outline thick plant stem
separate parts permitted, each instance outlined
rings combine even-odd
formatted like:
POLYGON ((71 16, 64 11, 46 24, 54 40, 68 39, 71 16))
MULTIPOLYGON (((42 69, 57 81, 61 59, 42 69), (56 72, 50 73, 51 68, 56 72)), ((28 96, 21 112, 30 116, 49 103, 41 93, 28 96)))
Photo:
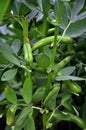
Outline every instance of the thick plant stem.
POLYGON ((60 22, 63 10, 63 6, 64 6, 63 2, 60 1, 59 5, 59 9, 56 17, 56 21, 57 25, 56 24, 54 35, 54 39, 53 43, 54 43, 53 49, 52 56, 49 68, 50 69, 50 73, 48 75, 47 88, 46 87, 47 90, 47 94, 49 92, 51 84, 51 71, 53 67, 56 54, 57 41, 57 37, 59 28, 58 24, 59 26, 60 22))
MULTIPOLYGON (((63 38, 67 30, 71 23, 71 19, 64 31, 62 35, 62 39, 63 38)), ((68 45, 67 43, 67 49, 68 53, 70 53, 72 49, 72 44, 68 45)))
MULTIPOLYGON (((48 30, 47 17, 46 13, 44 16, 43 22, 43 26, 42 29, 43 27, 42 31, 43 37, 46 37, 48 30)), ((42 49, 43 52, 45 53, 46 50, 45 45, 42 49)))
MULTIPOLYGON (((49 68, 50 72, 51 71, 53 66, 56 53, 56 47, 57 39, 58 27, 55 28, 55 32, 54 41, 53 52, 50 65, 49 68)), ((50 89, 51 83, 51 73, 48 74, 47 84, 46 93, 48 93, 50 89)))
POLYGON ((48 27, 47 20, 47 16, 45 14, 43 22, 43 28, 42 32, 44 37, 45 37, 48 31, 48 27))
POLYGON ((59 30, 58 26, 60 23, 61 18, 63 10, 63 2, 60 2, 58 13, 56 19, 57 26, 55 27, 54 40, 53 52, 52 55, 50 67, 52 70, 52 66, 53 67, 56 54, 57 40, 58 30, 59 30))
POLYGON ((48 76, 46 89, 46 96, 48 94, 51 84, 51 80, 52 74, 50 73, 48 73, 48 76))
POLYGON ((52 68, 54 64, 54 61, 56 53, 57 43, 57 37, 58 31, 58 27, 56 26, 55 30, 54 39, 54 43, 52 55, 51 61, 50 68, 52 68))

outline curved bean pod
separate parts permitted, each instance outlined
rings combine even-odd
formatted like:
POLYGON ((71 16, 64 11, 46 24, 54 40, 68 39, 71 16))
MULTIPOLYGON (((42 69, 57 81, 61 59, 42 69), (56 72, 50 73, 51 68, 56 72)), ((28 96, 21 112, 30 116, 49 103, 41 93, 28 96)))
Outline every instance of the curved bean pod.
MULTIPOLYGON (((54 39, 54 36, 49 36, 49 37, 44 38, 35 43, 32 47, 32 51, 36 50, 37 49, 43 46, 45 46, 52 43, 54 39)), ((59 41, 61 39, 61 42, 63 42, 63 43, 72 43, 74 41, 70 37, 64 37, 62 38, 62 36, 59 36, 57 37, 57 41, 59 41), (61 38, 62 38, 62 39, 61 38)))

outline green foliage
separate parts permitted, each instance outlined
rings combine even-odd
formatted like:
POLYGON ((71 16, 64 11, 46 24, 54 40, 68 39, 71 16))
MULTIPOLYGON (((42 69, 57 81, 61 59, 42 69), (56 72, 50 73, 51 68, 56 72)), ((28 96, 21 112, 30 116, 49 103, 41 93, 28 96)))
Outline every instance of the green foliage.
POLYGON ((24 100, 27 104, 31 103, 32 99, 32 82, 29 76, 27 79, 26 78, 22 89, 22 95, 24 99, 24 100))
POLYGON ((5 13, 10 3, 10 0, 6 1, 4 0, 0 2, 0 10, 1 12, 0 17, 0 21, 3 17, 3 16, 5 13), (4 4, 4 9, 3 7, 4 4))
POLYGON ((45 69, 49 67, 50 62, 50 58, 45 54, 41 53, 40 54, 36 56, 36 61, 38 65, 39 66, 45 69))
POLYGON ((77 21, 71 24, 68 29, 66 33, 67 36, 74 37, 78 37, 79 36, 86 31, 85 22, 86 24, 86 17, 85 19, 77 21))
POLYGON ((16 65, 20 66, 20 62, 18 58, 11 52, 1 47, 0 50, 1 48, 1 54, 10 62, 16 65))
POLYGON ((31 111, 31 108, 29 107, 25 107, 21 112, 19 116, 16 121, 16 125, 19 126, 20 126, 27 117, 31 111))
POLYGON ((7 86, 5 89, 5 91, 6 97, 9 102, 13 104, 16 104, 17 103, 17 99, 15 91, 11 88, 7 86))
POLYGON ((26 126, 23 128, 26 130, 30 129, 31 130, 35 130, 35 126, 33 117, 31 116, 33 115, 29 115, 28 117, 26 126), (28 122, 29 122, 29 123, 28 124, 28 122))
POLYGON ((17 71, 17 69, 10 69, 12 70, 5 71, 5 74, 4 72, 1 78, 2 81, 6 81, 10 80, 16 75, 17 71))
POLYGON ((5 129, 8 130, 14 129, 15 130, 37 130, 35 129, 44 130, 53 130, 58 129, 59 122, 65 121, 68 123, 69 129, 79 129, 79 127, 84 130, 86 129, 86 114, 85 110, 86 104, 86 81, 86 43, 86 11, 85 0, 78 0, 74 1, 68 0, 22 0, 17 0, 9 1, 2 0, 0 3, 0 66, 0 114, 6 117, 6 124, 5 129), (72 122, 77 125, 72 127, 72 122))
POLYGON ((11 125, 14 121, 16 109, 17 109, 17 105, 12 105, 12 106, 8 108, 6 117, 6 121, 7 125, 11 125))

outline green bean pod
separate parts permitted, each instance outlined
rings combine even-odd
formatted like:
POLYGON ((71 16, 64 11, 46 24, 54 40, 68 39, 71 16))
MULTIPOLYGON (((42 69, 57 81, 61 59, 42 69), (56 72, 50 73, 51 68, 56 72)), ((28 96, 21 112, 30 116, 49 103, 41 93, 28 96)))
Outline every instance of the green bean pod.
POLYGON ((76 82, 72 81, 65 81, 65 82, 70 89, 75 93, 80 93, 81 92, 81 88, 76 82))
POLYGON ((53 96, 57 93, 59 92, 60 88, 60 86, 59 85, 55 85, 55 87, 49 92, 44 101, 44 104, 46 104, 52 97, 53 96))
MULTIPOLYGON (((32 47, 32 51, 33 51, 43 46, 45 46, 52 43, 54 39, 54 36, 50 36, 45 38, 44 38, 35 43, 32 47)), ((62 39, 62 36, 58 36, 57 39, 57 43, 61 38, 61 42, 70 44, 71 43, 74 41, 69 37, 63 37, 62 39)))
POLYGON ((32 51, 31 47, 29 43, 24 43, 23 47, 24 51, 24 59, 26 63, 31 63, 33 60, 32 51))
POLYGON ((71 119, 71 121, 75 123, 81 128, 84 130, 86 130, 86 124, 80 117, 73 115, 71 119))
POLYGON ((67 57, 62 60, 62 61, 58 63, 56 67, 52 76, 52 80, 54 80, 56 75, 57 75, 61 68, 62 69, 69 61, 70 63, 71 57, 72 56, 67 56, 67 57))

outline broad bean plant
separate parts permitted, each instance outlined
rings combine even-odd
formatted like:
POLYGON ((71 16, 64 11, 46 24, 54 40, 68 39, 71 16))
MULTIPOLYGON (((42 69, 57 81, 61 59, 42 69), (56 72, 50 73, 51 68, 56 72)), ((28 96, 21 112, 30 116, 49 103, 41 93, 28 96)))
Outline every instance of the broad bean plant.
POLYGON ((70 130, 75 129, 80 130, 78 129, 86 130, 86 114, 85 110, 86 104, 86 87, 86 53, 85 51, 86 47, 85 42, 86 44, 86 11, 85 0, 22 0, 2 0, 0 3, 0 117, 5 118, 6 124, 4 129, 7 130, 56 130, 61 122, 67 122, 70 130), (72 123, 76 124, 74 128, 72 128, 72 123))

